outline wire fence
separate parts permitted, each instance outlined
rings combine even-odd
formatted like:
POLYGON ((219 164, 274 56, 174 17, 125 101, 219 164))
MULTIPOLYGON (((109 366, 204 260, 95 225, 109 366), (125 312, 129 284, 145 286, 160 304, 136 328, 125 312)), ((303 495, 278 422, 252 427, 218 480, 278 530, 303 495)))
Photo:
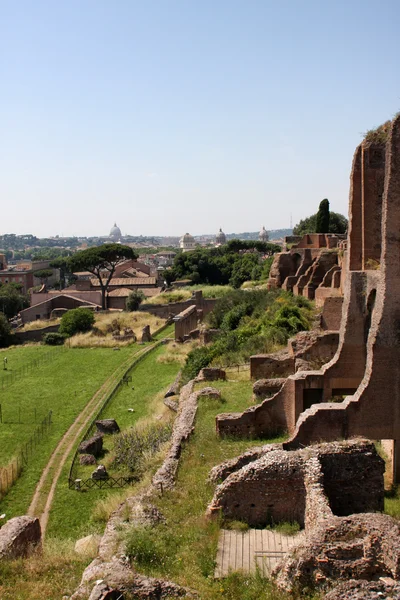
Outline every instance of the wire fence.
POLYGON ((59 348, 55 348, 32 359, 27 363, 18 368, 14 369, 7 360, 6 355, 2 360, 2 367, 0 379, 0 389, 4 390, 17 381, 30 374, 42 365, 53 362, 64 349, 63 346, 59 348))
MULTIPOLYGON (((97 429, 95 423, 99 419, 101 414, 115 395, 117 394, 121 386, 128 383, 131 379, 129 375, 132 369, 146 357, 149 353, 157 348, 165 342, 160 340, 153 345, 145 350, 140 356, 136 357, 133 361, 125 370, 119 379, 105 395, 103 400, 100 406, 81 439, 83 441, 92 435, 97 429)), ((114 485, 110 480, 110 485, 103 483, 108 480, 93 480, 98 482, 102 481, 101 485, 94 484, 90 483, 93 479, 79 479, 79 444, 72 461, 68 477, 68 484, 70 489, 78 489, 76 481, 80 482, 81 487, 89 489, 97 488, 116 487, 122 488, 131 484, 134 479, 131 477, 119 477, 115 479, 111 477, 109 479, 115 481, 114 485)))
POLYGON ((6 467, 0 467, 0 498, 2 498, 8 491, 19 477, 23 469, 28 463, 36 449, 48 432, 52 423, 52 412, 51 410, 35 430, 33 434, 27 442, 21 447, 16 456, 6 467))

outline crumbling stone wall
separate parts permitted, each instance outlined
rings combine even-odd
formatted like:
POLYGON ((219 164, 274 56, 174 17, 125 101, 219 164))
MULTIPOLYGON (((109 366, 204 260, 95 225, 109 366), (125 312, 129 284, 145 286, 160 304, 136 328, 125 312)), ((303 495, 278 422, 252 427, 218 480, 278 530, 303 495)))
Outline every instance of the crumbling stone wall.
POLYGON ((197 325, 197 310, 195 304, 187 308, 173 318, 175 325, 175 341, 183 341, 185 337, 189 335, 192 331, 196 329, 197 325))
POLYGON ((330 518, 333 514, 343 516, 366 511, 383 511, 384 491, 383 475, 384 462, 377 453, 373 444, 367 440, 355 440, 350 442, 339 442, 323 444, 292 452, 284 451, 277 446, 256 448, 235 459, 214 468, 210 475, 211 481, 224 480, 217 487, 212 501, 207 510, 209 515, 222 513, 224 518, 244 521, 252 526, 263 526, 281 521, 296 521, 307 530, 311 530, 324 518, 330 518))

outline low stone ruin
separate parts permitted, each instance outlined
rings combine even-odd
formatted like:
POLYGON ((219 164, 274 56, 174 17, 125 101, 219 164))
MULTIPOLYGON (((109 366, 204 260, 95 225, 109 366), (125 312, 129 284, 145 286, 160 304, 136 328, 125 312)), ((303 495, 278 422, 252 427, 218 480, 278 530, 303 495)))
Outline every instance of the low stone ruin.
POLYGON ((361 580, 352 580, 341 583, 331 591, 325 595, 324 600, 393 600, 400 598, 400 582, 396 582, 392 578, 384 577, 376 581, 369 582, 361 580))
POLYGON ((103 436, 98 433, 97 434, 88 439, 80 443, 78 450, 79 454, 91 454, 96 457, 100 455, 103 449, 103 436))
POLYGON ((149 342, 153 339, 152 338, 149 325, 144 326, 142 332, 141 341, 142 343, 149 342))
POLYGON ((207 381, 226 380, 226 373, 223 369, 212 367, 208 367, 201 370, 196 378, 196 382, 207 381))
POLYGON ((210 481, 221 481, 207 510, 208 516, 221 515, 224 519, 244 521, 254 528, 281 522, 298 522, 305 530, 306 536, 275 568, 273 575, 279 587, 288 591, 300 588, 327 588, 338 581, 354 578, 370 581, 383 576, 400 580, 400 524, 389 516, 376 513, 383 510, 384 494, 384 461, 378 455, 372 442, 363 439, 317 445, 294 451, 286 451, 278 444, 257 447, 214 468, 210 474, 210 481))
POLYGON ((96 463, 96 459, 94 455, 90 454, 81 454, 79 458, 79 464, 82 465, 86 466, 89 465, 95 465, 96 463))
POLYGON ((356 514, 346 517, 331 517, 315 528, 296 548, 294 552, 287 555, 275 571, 276 582, 278 586, 289 591, 298 587, 303 588, 324 587, 331 586, 342 580, 353 579, 369 581, 384 577, 400 580, 400 523, 386 514, 368 514, 356 514))
POLYGON ((212 471, 211 478, 225 479, 217 488, 207 511, 209 515, 221 514, 224 518, 243 521, 252 526, 261 527, 282 521, 296 521, 303 527, 310 528, 323 513, 314 515, 307 511, 306 506, 310 504, 309 494, 314 492, 310 482, 316 468, 321 482, 321 495, 326 494, 330 513, 341 516, 359 512, 383 510, 384 492, 383 474, 384 470, 384 462, 377 453, 373 444, 365 439, 343 443, 339 442, 313 446, 297 451, 287 452, 277 445, 266 446, 249 452, 235 460, 224 463, 212 471))
POLYGON ((284 384, 286 380, 285 378, 274 378, 270 379, 261 379, 255 382, 253 386, 253 393, 256 399, 264 399, 273 395, 279 391, 284 384))
POLYGON ((311 370, 328 362, 333 358, 337 350, 339 341, 339 331, 329 331, 323 332, 314 328, 314 330, 301 332, 294 337, 288 340, 287 349, 273 354, 263 354, 255 355, 250 357, 250 373, 252 379, 283 377, 287 377, 299 370, 311 370))
POLYGON ((103 465, 98 465, 98 466, 94 472, 92 473, 91 478, 95 480, 105 480, 109 478, 109 476, 105 466, 103 465))
POLYGON ((39 519, 27 516, 21 516, 10 519, 0 528, 0 559, 14 559, 27 556, 36 550, 41 549, 41 529, 39 519))
POLYGON ((89 598, 89 600, 115 600, 127 597, 146 599, 177 598, 181 597, 190 598, 196 597, 189 590, 171 582, 144 576, 134 573, 127 562, 120 558, 114 557, 108 562, 104 562, 100 559, 95 559, 86 569, 80 586, 72 596, 70 600, 81 600, 89 598))
POLYGON ((96 427, 98 431, 102 434, 112 434, 119 433, 120 429, 115 419, 103 419, 95 422, 96 427))

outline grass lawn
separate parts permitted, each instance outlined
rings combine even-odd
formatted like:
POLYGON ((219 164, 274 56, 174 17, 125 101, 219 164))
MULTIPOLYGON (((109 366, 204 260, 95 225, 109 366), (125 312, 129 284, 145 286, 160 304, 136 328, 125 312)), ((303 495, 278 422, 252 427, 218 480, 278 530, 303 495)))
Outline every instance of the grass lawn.
MULTIPOLYGON (((219 439, 215 433, 215 416, 220 412, 241 411, 253 404, 250 381, 213 382, 223 393, 222 402, 201 397, 194 432, 182 453, 176 487, 157 500, 157 505, 166 519, 166 523, 153 528, 133 528, 128 535, 128 550, 131 556, 141 557, 135 566, 141 572, 170 579, 198 591, 202 600, 221 598, 235 600, 288 600, 293 597, 279 591, 269 582, 258 575, 249 576, 234 574, 223 580, 213 580, 220 522, 205 520, 205 510, 213 495, 214 485, 208 483, 207 478, 211 468, 223 461, 236 456, 252 446, 264 444, 267 440, 241 440, 230 438, 219 439)), ((283 441, 277 438, 269 442, 283 441)))
POLYGON ((23 346, 15 346, 4 349, 0 349, 0 394, 17 380, 24 378, 27 373, 33 371, 39 372, 43 366, 52 362, 57 353, 62 353, 63 348, 57 347, 51 347, 38 344, 31 344, 23 346), (4 358, 7 358, 7 370, 4 369, 4 358))
POLYGON ((115 352, 111 349, 68 349, 58 353, 55 360, 43 365, 14 383, 2 392, 1 400, 5 422, 0 425, 0 464, 6 465, 23 443, 27 441, 36 427, 33 417, 35 407, 38 420, 44 417, 49 410, 53 410, 53 424, 49 433, 36 449, 28 465, 19 479, 0 503, 0 511, 6 513, 8 518, 20 514, 24 514, 30 503, 35 487, 52 451, 61 437, 97 390, 119 365, 140 350, 142 346, 134 345, 115 352), (20 408, 22 424, 18 423, 20 408))
MULTIPOLYGON (((152 352, 132 370, 132 382, 121 387, 119 391, 112 399, 99 418, 115 418, 122 431, 141 421, 160 418, 168 418, 170 411, 163 403, 163 398, 165 391, 174 380, 180 368, 180 364, 176 362, 160 362, 159 358, 167 352, 168 347, 163 345, 152 352), (134 408, 134 412, 127 411, 130 407, 134 408)), ((68 461, 58 485, 51 513, 47 535, 62 538, 78 538, 93 532, 101 531, 104 527, 104 522, 92 517, 93 508, 95 504, 111 495, 117 496, 122 494, 120 489, 106 490, 96 489, 78 493, 74 490, 69 490, 67 479, 71 461, 68 461)), ((112 467, 108 467, 112 458, 113 436, 104 436, 104 448, 109 452, 100 462, 106 465, 109 473, 113 475, 112 467)), ((82 478, 89 478, 95 467, 80 467, 78 476, 82 478)), ((123 490, 122 495, 128 494, 128 490, 123 490)))

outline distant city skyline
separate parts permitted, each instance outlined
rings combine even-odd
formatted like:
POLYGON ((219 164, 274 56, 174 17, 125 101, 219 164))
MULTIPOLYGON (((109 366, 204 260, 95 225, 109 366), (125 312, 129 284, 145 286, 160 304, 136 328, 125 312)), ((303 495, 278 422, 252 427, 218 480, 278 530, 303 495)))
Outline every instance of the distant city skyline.
POLYGON ((350 170, 353 152, 367 130, 391 118, 400 108, 400 80, 398 74, 400 4, 395 0, 338 0, 331 4, 316 0, 288 0, 283 4, 269 0, 202 2, 139 0, 53 2, 49 0, 3 0, 0 25, 0 73, 2 85, 0 120, 0 164, 1 232, 32 233, 41 237, 106 235, 115 219, 123 232, 133 235, 200 235, 204 230, 251 231, 264 225, 268 229, 289 228, 292 214, 293 224, 316 211, 320 200, 329 198, 332 210, 347 215, 350 170), (384 34, 376 25, 385 22, 384 34))

